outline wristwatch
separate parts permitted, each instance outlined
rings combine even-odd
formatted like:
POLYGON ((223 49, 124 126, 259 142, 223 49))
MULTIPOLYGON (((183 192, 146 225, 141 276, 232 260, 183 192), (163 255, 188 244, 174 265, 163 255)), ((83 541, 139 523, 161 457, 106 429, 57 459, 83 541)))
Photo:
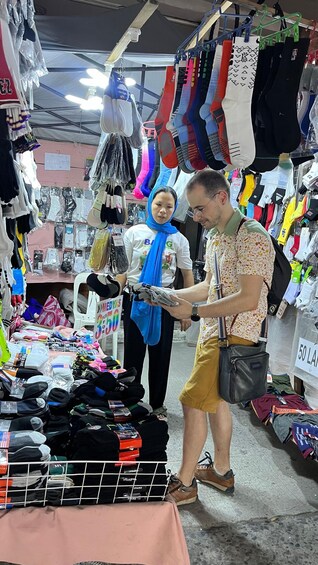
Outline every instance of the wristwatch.
POLYGON ((192 321, 196 322, 200 320, 200 317, 198 313, 198 304, 193 304, 192 309, 191 317, 190 315, 192 321))

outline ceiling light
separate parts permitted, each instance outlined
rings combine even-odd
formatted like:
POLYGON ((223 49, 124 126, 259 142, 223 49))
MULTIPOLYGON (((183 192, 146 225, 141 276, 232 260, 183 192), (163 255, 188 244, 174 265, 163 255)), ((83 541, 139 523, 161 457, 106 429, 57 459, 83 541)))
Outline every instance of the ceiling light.
POLYGON ((102 110, 103 106, 102 102, 102 98, 97 96, 91 96, 86 100, 84 100, 80 107, 83 110, 102 110))
POLYGON ((128 78, 125 78, 125 83, 127 87, 136 85, 136 80, 130 77, 126 77, 128 78))
POLYGON ((66 95, 65 98, 69 101, 77 104, 81 104, 86 100, 84 99, 76 96, 70 95, 66 95))

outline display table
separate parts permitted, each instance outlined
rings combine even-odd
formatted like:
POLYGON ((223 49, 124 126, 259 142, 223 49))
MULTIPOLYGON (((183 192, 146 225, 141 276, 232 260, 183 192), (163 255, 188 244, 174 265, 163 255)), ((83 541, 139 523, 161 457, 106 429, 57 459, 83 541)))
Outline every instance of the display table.
POLYGON ((0 560, 20 565, 74 565, 81 562, 97 561, 120 564, 161 565, 191 565, 177 507, 172 502, 154 502, 152 503, 134 503, 93 506, 29 508, 12 509, 0 512, 0 529, 1 533, 0 560))

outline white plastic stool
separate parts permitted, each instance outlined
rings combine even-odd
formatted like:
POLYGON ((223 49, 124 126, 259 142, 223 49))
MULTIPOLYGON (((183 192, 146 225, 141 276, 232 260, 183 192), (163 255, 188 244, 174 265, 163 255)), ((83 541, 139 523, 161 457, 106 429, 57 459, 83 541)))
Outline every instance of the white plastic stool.
MULTIPOLYGON (((86 313, 81 313, 78 309, 78 301, 79 289, 81 284, 86 284, 87 277, 90 273, 83 272, 78 274, 75 278, 74 283, 74 300, 73 304, 74 322, 74 330, 78 330, 82 327, 93 326, 95 325, 96 315, 96 305, 100 298, 94 291, 89 290, 88 296, 88 300, 87 309, 86 313)), ((112 333, 112 354, 115 359, 117 359, 118 345, 118 332, 112 333)), ((103 338, 101 345, 104 351, 105 346, 106 338, 103 338)))

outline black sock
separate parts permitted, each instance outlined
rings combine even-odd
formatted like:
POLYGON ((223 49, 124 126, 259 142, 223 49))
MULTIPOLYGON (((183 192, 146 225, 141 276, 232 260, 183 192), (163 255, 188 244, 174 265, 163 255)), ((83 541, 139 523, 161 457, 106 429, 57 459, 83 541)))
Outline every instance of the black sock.
POLYGON ((304 65, 310 41, 309 38, 302 38, 296 43, 292 37, 286 39, 276 77, 271 88, 266 97, 266 102, 271 112, 273 129, 276 147, 279 153, 285 152, 289 153, 296 149, 300 143, 301 139, 301 135, 300 128, 297 117, 297 97, 300 80, 304 65))

